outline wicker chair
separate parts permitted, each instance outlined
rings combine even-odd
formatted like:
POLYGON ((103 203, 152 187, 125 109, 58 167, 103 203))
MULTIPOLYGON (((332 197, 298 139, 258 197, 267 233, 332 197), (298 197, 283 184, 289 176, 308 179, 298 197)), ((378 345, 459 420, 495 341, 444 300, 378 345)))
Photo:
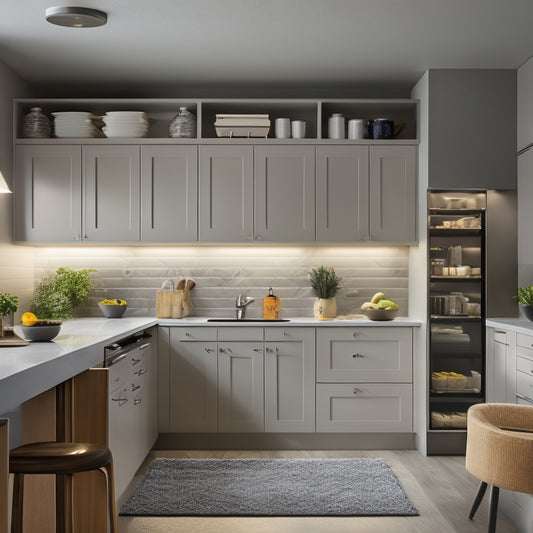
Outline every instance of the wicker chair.
POLYGON ((468 411, 466 459, 466 469, 481 481, 468 518, 473 519, 488 486, 491 486, 488 533, 494 533, 496 529, 497 509, 500 488, 524 493, 533 494, 533 407, 521 405, 488 403, 473 405, 468 411))

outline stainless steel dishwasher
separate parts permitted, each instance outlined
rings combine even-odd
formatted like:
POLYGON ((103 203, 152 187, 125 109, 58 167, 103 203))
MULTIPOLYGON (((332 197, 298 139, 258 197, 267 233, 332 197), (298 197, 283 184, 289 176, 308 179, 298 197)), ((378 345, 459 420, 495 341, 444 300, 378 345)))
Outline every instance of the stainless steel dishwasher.
POLYGON ((104 347, 104 365, 109 371, 109 446, 113 454, 115 470, 115 487, 117 501, 121 496, 149 451, 153 443, 149 429, 151 416, 147 391, 147 385, 154 372, 151 350, 151 335, 145 332, 141 332, 104 347))

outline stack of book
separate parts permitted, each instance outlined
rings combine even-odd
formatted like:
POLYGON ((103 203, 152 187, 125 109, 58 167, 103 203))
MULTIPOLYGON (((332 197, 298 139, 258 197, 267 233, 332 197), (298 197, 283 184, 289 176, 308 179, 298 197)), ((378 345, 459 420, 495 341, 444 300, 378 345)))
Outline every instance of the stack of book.
POLYGON ((267 137, 270 129, 270 120, 268 114, 216 114, 216 120, 214 124, 218 137, 267 137))

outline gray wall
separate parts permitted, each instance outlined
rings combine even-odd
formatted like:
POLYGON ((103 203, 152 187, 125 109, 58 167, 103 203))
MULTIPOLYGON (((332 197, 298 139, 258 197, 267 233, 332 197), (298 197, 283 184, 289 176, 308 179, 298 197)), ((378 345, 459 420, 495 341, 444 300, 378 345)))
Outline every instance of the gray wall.
POLYGON ((516 109, 517 101, 516 70, 502 69, 461 70, 457 69, 430 69, 429 74, 429 184, 431 188, 459 189, 470 188, 493 189, 516 189, 516 162, 516 109))
MULTIPOLYGON (((6 292, 20 296, 19 311, 15 317, 16 322, 22 308, 26 305, 33 289, 33 250, 12 245, 13 217, 13 194, 0 194, 0 292, 6 292)), ((13 110, 12 99, 18 97, 27 97, 31 96, 29 87, 5 64, 0 62, 0 170, 13 191, 12 158, 12 151, 13 131, 12 122, 13 110)))

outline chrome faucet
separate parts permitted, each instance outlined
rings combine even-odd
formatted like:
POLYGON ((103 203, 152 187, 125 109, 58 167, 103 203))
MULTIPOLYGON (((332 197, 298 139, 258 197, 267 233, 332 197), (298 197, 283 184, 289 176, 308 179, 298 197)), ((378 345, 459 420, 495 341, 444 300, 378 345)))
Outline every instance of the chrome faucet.
POLYGON ((255 301, 253 297, 246 297, 242 295, 244 294, 239 294, 236 300, 236 318, 240 320, 245 317, 246 306, 250 304, 255 301))

